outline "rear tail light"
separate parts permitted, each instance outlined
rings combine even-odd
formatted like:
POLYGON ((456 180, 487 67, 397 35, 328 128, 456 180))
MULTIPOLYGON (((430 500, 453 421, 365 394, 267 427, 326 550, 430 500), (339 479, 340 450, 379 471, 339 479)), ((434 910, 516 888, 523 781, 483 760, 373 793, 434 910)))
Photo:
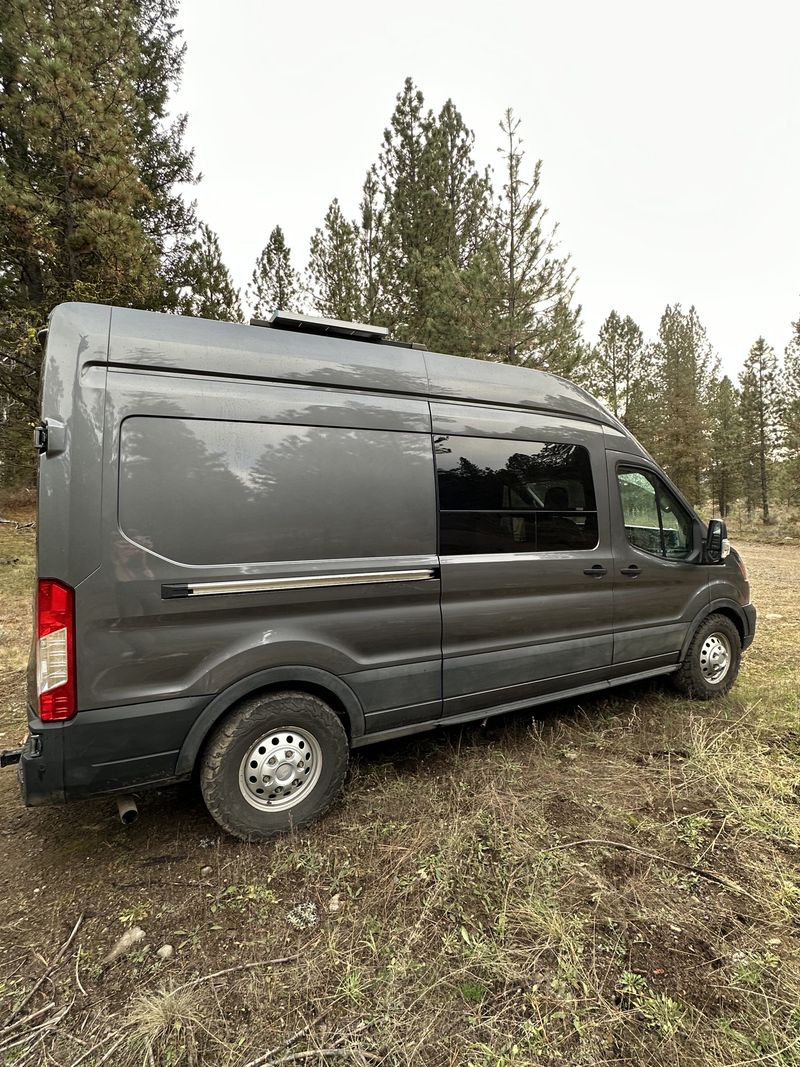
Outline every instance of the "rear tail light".
POLYGON ((37 588, 36 623, 37 636, 36 657, 39 716, 43 721, 61 721, 71 719, 76 711, 75 657, 74 640, 75 627, 74 618, 74 594, 71 588, 53 579, 40 579, 37 588))

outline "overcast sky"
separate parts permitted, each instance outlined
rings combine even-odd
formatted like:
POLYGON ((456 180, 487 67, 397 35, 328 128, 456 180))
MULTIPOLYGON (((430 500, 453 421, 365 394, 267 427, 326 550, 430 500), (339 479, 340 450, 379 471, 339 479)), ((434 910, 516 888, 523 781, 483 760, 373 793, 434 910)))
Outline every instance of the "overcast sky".
POLYGON ((309 239, 334 195, 354 215, 365 173, 376 154, 404 77, 412 76, 436 110, 451 96, 476 136, 478 163, 497 165, 498 121, 508 105, 522 118, 529 164, 543 158, 543 195, 579 275, 578 291, 588 337, 593 337, 611 307, 632 315, 651 337, 666 303, 695 304, 727 371, 736 372, 759 333, 781 352, 800 313, 800 4, 793 0, 760 3, 524 0, 361 2, 356 0, 273 2, 258 0, 182 0, 180 18, 189 50, 177 108, 189 112, 188 136, 204 178, 196 191, 200 216, 219 233, 224 256, 242 289, 274 224, 284 227, 297 266, 304 265, 309 239))

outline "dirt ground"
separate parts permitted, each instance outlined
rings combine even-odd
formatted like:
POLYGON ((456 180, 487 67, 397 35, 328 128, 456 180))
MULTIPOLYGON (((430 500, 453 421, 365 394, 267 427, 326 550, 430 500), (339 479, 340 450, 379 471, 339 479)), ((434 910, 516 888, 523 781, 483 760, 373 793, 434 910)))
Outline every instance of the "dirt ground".
MULTIPOLYGON (((222 836, 190 785, 145 796, 138 824, 122 828, 111 800, 27 810, 20 803, 13 769, 0 774, 0 1064, 84 1065, 341 1063, 454 1065, 623 1064, 800 1065, 800 547, 749 544, 744 550, 761 624, 739 682, 728 699, 701 705, 688 703, 656 684, 547 708, 366 750, 355 757, 344 798, 317 827, 269 845, 247 846, 222 836), (113 963, 103 961, 122 934, 140 931, 143 936, 113 963)), ((0 749, 24 737, 23 679, 29 641, 34 530, 0 526, 0 749)))

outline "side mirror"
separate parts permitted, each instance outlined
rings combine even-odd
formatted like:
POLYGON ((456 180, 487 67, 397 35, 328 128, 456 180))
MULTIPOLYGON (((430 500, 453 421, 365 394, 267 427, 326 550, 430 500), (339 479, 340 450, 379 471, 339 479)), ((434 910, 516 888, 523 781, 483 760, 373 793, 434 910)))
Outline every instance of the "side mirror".
POLYGON ((705 560, 709 563, 720 563, 729 555, 731 546, 727 536, 727 528, 725 522, 719 519, 713 519, 709 521, 705 544, 705 560))

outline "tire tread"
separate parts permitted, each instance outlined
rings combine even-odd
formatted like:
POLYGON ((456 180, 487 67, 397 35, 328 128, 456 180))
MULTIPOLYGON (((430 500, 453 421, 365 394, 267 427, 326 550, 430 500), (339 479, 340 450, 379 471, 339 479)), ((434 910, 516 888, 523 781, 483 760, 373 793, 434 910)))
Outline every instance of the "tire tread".
POLYGON ((672 676, 675 687, 689 698, 699 700, 708 700, 727 693, 735 683, 740 668, 742 651, 740 634, 735 624, 727 615, 716 612, 707 616, 701 623, 693 636, 683 660, 677 672, 672 676), (717 685, 708 682, 702 675, 699 664, 698 650, 703 641, 714 631, 723 631, 730 641, 733 661, 722 683, 717 685))
MULTIPOLYGON (((340 792, 349 763, 349 747, 344 726, 329 706, 316 696, 302 691, 275 691, 247 699, 231 710, 212 732, 201 758, 200 786, 207 809, 217 823, 227 832, 240 839, 250 841, 267 839, 320 818, 331 806, 340 792), (280 711, 281 717, 288 718, 294 714, 300 725, 315 725, 325 734, 331 735, 332 745, 324 750, 324 761, 333 772, 328 785, 318 796, 315 789, 308 798, 316 797, 316 803, 307 813, 297 818, 295 808, 265 816, 263 826, 255 829, 238 820, 225 796, 232 787, 226 777, 226 761, 243 733, 274 711, 280 711)), ((238 791, 238 765, 236 769, 238 791)))

